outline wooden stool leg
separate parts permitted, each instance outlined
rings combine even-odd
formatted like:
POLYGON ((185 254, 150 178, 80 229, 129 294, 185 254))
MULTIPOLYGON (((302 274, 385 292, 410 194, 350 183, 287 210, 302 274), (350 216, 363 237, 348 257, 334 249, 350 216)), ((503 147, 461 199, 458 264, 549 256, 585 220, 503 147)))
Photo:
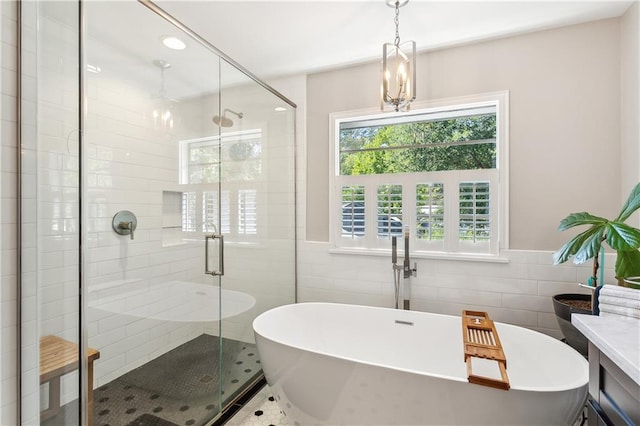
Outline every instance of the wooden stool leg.
POLYGON ((59 412, 60 406, 60 377, 58 376, 52 378, 49 382, 49 394, 48 405, 47 409, 41 412, 41 421, 45 420, 54 416, 59 412))

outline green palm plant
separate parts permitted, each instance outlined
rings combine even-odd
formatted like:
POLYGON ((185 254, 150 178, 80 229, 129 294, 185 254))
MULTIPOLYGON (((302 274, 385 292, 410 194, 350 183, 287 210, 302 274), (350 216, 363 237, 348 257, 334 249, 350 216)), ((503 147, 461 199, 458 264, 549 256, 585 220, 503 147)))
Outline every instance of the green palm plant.
POLYGON ((561 247, 553 256, 555 265, 566 262, 569 258, 574 257, 574 263, 582 264, 593 257, 593 268, 590 283, 595 286, 597 285, 597 274, 599 267, 598 258, 603 242, 616 251, 615 275, 620 279, 635 276, 640 276, 640 229, 631 226, 624 223, 632 214, 640 208, 640 183, 638 183, 632 191, 619 214, 613 221, 586 212, 572 213, 561 221, 558 230, 563 231, 578 226, 584 225, 589 226, 586 230, 574 237, 561 247))

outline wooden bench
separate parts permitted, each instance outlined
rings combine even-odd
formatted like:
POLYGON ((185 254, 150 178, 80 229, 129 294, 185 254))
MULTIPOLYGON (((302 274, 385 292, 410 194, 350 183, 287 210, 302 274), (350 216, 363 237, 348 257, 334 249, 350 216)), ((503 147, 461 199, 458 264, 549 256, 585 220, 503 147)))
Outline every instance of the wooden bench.
MULTIPOLYGON (((60 377, 65 374, 74 371, 79 368, 79 353, 77 344, 53 335, 47 335, 40 338, 40 384, 49 383, 49 399, 48 408, 42 411, 40 417, 42 421, 56 415, 60 409, 60 377)), ((93 362, 100 357, 100 352, 92 348, 87 348, 88 365, 88 425, 91 426, 93 422, 93 362)))

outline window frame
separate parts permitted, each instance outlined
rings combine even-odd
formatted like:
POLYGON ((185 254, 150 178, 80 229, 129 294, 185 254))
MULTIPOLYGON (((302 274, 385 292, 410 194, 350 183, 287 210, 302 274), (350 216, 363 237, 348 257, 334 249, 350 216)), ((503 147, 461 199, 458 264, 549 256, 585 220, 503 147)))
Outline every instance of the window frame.
MULTIPOLYGON (((436 183, 472 181, 490 181, 490 195, 492 204, 497 203, 497 207, 492 208, 492 228, 496 227, 491 239, 490 246, 478 253, 478 245, 467 244, 457 238, 449 239, 448 243, 443 244, 420 241, 416 238, 415 225, 411 226, 410 243, 412 256, 431 258, 455 258, 473 260, 483 260, 492 259, 499 262, 506 261, 498 257, 500 252, 508 248, 509 234, 508 222, 509 190, 508 174, 509 126, 509 92, 505 90, 496 92, 413 103, 411 111, 396 113, 381 112, 375 108, 338 112, 329 115, 330 140, 329 191, 329 221, 332 252, 371 254, 386 254, 390 249, 390 241, 385 239, 377 242, 377 232, 369 232, 367 237, 349 241, 343 238, 341 230, 342 218, 341 186, 358 185, 388 184, 401 183, 405 189, 413 187, 412 191, 403 190, 403 206, 413 204, 409 216, 404 218, 405 223, 415 224, 415 183, 436 183), (465 108, 479 108, 494 105, 496 112, 496 146, 497 152, 495 169, 456 170, 448 171, 400 173, 377 175, 364 175, 340 176, 340 126, 342 122, 386 119, 392 115, 400 122, 406 121, 409 116, 423 113, 438 116, 465 108), (452 245, 451 240, 457 241, 452 245)), ((449 218, 446 232, 457 232, 459 210, 456 206, 446 205, 445 215, 449 218)), ((376 193, 367 190, 365 201, 368 211, 375 208, 376 193)), ((376 226, 377 215, 367 212, 365 218, 365 223, 368 228, 376 226)))

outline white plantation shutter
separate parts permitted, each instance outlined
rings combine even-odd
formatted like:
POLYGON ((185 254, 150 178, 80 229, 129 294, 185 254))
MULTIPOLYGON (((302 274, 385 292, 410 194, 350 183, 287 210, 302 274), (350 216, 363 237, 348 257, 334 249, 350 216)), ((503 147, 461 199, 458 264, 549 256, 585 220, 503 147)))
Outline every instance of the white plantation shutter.
POLYGON ((442 183, 418 183, 416 187, 416 239, 429 242, 436 241, 442 241, 445 237, 444 232, 445 207, 444 186, 442 183))
POLYGON ((216 232, 220 232, 217 225, 218 217, 218 206, 217 191, 203 191, 202 216, 203 217, 202 224, 202 232, 211 233, 216 232))
POLYGON ((253 189, 238 190, 238 234, 251 235, 255 235, 257 232, 257 191, 253 189))
POLYGON ((221 233, 227 235, 231 233, 231 211, 230 194, 229 190, 222 191, 220 202, 221 206, 221 233))
POLYGON ((196 192, 182 192, 182 228, 183 232, 196 232, 197 214, 196 207, 197 203, 196 196, 196 192))
POLYGON ((403 232, 403 210, 402 185, 392 184, 378 185, 377 192, 377 237, 380 239, 390 239, 391 236, 401 236, 403 232))
POLYGON ((224 189, 220 198, 221 210, 220 218, 221 224, 218 224, 219 213, 218 210, 218 191, 206 191, 202 192, 202 232, 218 232, 224 234, 229 234, 231 229, 230 222, 231 213, 230 212, 230 191, 224 189))
POLYGON ((365 215, 366 211, 365 198, 365 191, 364 186, 343 186, 341 193, 341 210, 342 214, 341 225, 341 234, 343 238, 354 239, 365 237, 365 215))
POLYGON ((458 232, 459 240, 464 241, 469 241, 474 243, 481 242, 489 242, 491 234, 490 199, 490 182, 462 182, 459 186, 459 221, 458 232))

